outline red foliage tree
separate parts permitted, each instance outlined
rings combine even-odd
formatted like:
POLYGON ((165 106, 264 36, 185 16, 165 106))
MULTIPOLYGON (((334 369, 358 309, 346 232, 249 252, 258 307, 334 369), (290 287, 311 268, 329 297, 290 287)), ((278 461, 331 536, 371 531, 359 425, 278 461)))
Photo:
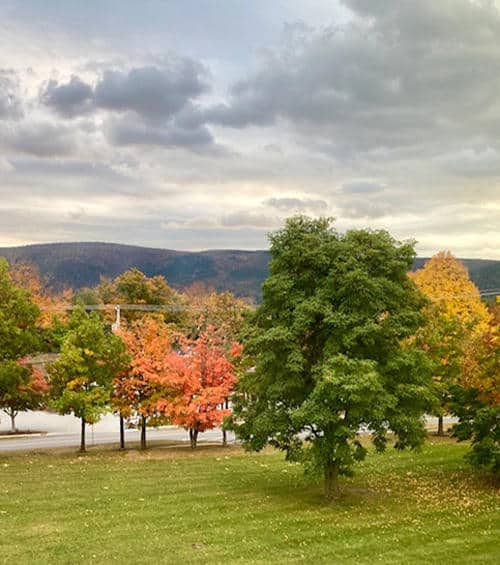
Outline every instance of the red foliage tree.
POLYGON ((112 401, 115 411, 125 418, 136 415, 141 419, 141 448, 146 448, 146 428, 147 422, 158 415, 157 404, 158 400, 166 394, 162 377, 165 373, 165 363, 172 346, 172 334, 169 328, 163 322, 153 318, 143 318, 133 322, 130 326, 121 329, 118 335, 123 339, 131 358, 129 368, 115 379, 112 401))
POLYGON ((234 388, 237 381, 234 360, 241 355, 241 346, 235 343, 229 349, 224 339, 211 325, 195 339, 179 338, 179 348, 167 354, 166 363, 161 379, 164 388, 174 392, 158 399, 157 408, 175 424, 188 430, 192 449, 196 447, 199 433, 219 426, 230 413, 226 400, 234 388))

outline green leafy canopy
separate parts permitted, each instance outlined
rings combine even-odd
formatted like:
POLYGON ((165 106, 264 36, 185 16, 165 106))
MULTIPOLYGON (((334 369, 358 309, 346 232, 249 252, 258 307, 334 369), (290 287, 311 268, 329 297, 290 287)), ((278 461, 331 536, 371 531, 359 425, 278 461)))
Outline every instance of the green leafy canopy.
POLYGON ((38 342, 35 324, 40 312, 27 291, 14 285, 9 274, 9 267, 7 261, 0 257, 0 363, 4 361, 14 361, 37 349, 38 342))
POLYGON ((60 357, 50 366, 52 404, 61 414, 71 413, 89 423, 96 422, 104 412, 108 410, 114 377, 124 368, 128 360, 122 340, 107 331, 98 315, 94 313, 88 315, 82 307, 75 309, 70 321, 70 329, 62 345, 60 357))
POLYGON ((330 219, 314 219, 301 216, 289 219, 284 228, 271 236, 270 274, 263 287, 263 302, 251 320, 246 341, 246 353, 252 357, 254 367, 242 377, 235 403, 233 426, 248 448, 259 450, 268 443, 286 451, 288 458, 302 461, 310 468, 323 470, 327 479, 352 472, 353 464, 365 457, 365 449, 359 441, 359 429, 368 427, 377 448, 384 449, 389 428, 396 435, 398 448, 419 446, 424 438, 423 413, 434 401, 429 367, 425 354, 415 347, 412 337, 423 320, 421 311, 426 302, 406 273, 415 257, 413 243, 398 243, 385 231, 352 230, 342 235, 333 230, 330 219))
POLYGON ((20 364, 19 360, 26 355, 35 351, 39 345, 39 341, 35 324, 40 312, 27 291, 15 286, 9 274, 9 266, 6 260, 0 257, 0 409, 4 410, 13 416, 17 411, 37 407, 39 403, 39 398, 30 388, 31 371, 26 367, 20 364))

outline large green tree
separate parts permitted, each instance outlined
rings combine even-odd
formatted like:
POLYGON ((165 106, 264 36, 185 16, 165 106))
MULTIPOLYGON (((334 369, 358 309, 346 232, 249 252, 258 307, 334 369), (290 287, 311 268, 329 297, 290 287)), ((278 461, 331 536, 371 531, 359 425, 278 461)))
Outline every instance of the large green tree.
POLYGON ((96 423, 109 408, 114 378, 127 367, 128 358, 122 340, 108 331, 96 313, 87 314, 82 307, 76 307, 70 321, 70 329, 62 345, 60 357, 50 366, 52 404, 62 414, 72 413, 81 420, 81 450, 85 452, 85 428, 87 423, 96 423))
POLYGON ((327 219, 315 219, 299 216, 288 220, 285 227, 270 237, 271 247, 270 275, 263 285, 263 302, 254 315, 246 343, 246 353, 253 357, 254 368, 242 377, 234 401, 233 426, 247 448, 258 450, 269 444, 285 451, 289 460, 298 460, 324 475, 326 496, 331 497, 337 488, 339 474, 351 474, 354 463, 365 457, 366 449, 359 436, 361 430, 369 430, 377 449, 384 450, 389 429, 396 435, 396 448, 418 447, 425 436, 423 415, 433 399, 430 372, 425 354, 416 348, 411 338, 421 322, 421 309, 426 301, 406 274, 415 257, 412 243, 397 243, 387 232, 359 230, 338 234, 327 219))
POLYGON ((36 350, 39 344, 36 327, 36 322, 40 314, 40 310, 31 297, 28 291, 18 287, 14 283, 9 272, 9 266, 6 260, 0 257, 0 408, 6 411, 11 418, 13 431, 16 428, 14 419, 18 409, 28 409, 31 405, 27 398, 32 376, 31 369, 18 361, 27 354, 36 350))

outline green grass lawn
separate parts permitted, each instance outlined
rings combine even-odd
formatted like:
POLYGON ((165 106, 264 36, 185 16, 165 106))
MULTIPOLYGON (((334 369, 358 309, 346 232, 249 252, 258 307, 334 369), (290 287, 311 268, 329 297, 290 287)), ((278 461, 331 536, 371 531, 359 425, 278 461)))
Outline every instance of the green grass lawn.
POLYGON ((202 448, 193 453, 184 449, 154 449, 144 453, 103 450, 80 456, 73 452, 0 456, 0 562, 5 563, 295 563, 420 563, 500 563, 500 537, 499 498, 494 486, 471 472, 462 460, 468 446, 431 439, 421 453, 401 453, 371 454, 353 479, 343 480, 341 498, 331 503, 324 503, 320 484, 310 483, 299 466, 287 464, 279 453, 245 454, 237 448, 202 448))

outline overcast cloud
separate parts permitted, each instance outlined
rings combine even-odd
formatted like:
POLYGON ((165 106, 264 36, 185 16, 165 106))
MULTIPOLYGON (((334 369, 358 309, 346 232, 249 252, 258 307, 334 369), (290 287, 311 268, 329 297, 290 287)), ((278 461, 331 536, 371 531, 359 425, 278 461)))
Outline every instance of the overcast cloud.
POLYGON ((459 256, 500 258, 500 11, 492 0, 287 0, 219 3, 213 0, 144 3, 122 0, 119 11, 111 0, 52 2, 37 0, 5 0, 0 5, 0 246, 51 241, 102 240, 180 249, 229 248, 265 248, 267 232, 278 228, 289 214, 334 215, 341 230, 356 227, 388 228, 399 239, 416 238, 421 256, 447 248, 459 256))

